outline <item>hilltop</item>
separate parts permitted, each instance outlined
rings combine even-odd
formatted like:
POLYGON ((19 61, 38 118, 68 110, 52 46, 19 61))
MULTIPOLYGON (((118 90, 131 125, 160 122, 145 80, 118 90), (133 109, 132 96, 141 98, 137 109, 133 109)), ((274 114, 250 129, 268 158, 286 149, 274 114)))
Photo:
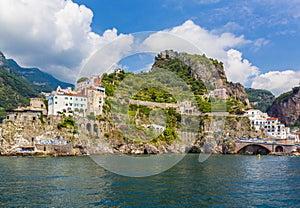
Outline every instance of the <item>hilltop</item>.
POLYGON ((155 67, 167 69, 174 72, 188 84, 196 97, 199 105, 201 112, 209 112, 212 110, 208 107, 212 103, 210 98, 202 95, 216 92, 214 90, 222 89, 226 89, 226 103, 227 111, 231 113, 242 113, 243 109, 250 108, 251 106, 246 92, 244 87, 239 83, 228 82, 223 65, 223 63, 211 58, 209 58, 204 55, 194 55, 186 53, 180 53, 170 50, 166 50, 156 56, 153 66, 155 69, 155 67))

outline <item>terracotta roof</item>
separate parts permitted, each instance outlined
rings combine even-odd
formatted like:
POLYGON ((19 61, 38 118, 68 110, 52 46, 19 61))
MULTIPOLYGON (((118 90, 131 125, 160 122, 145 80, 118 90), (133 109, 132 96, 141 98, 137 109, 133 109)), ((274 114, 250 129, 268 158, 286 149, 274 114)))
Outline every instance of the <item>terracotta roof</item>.
POLYGON ((66 93, 62 95, 69 96, 82 97, 86 97, 86 95, 82 94, 74 94, 70 93, 66 93))
POLYGON ((272 117, 268 118, 266 119, 268 120, 278 120, 278 118, 272 117))

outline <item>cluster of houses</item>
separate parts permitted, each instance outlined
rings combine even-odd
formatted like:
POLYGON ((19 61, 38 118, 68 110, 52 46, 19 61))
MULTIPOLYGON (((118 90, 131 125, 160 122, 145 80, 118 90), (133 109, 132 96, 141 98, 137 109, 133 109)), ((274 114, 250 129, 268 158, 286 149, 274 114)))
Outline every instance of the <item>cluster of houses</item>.
POLYGON ((70 88, 62 89, 59 85, 56 90, 49 93, 44 93, 48 102, 48 109, 43 98, 30 98, 30 105, 26 107, 19 107, 15 109, 8 111, 6 118, 3 122, 10 121, 33 121, 37 120, 40 116, 56 116, 64 113, 66 114, 71 113, 80 116, 84 117, 90 115, 98 115, 102 114, 102 109, 104 101, 105 95, 105 88, 101 86, 101 77, 97 76, 97 77, 86 78, 77 83, 75 90, 73 90, 69 87, 70 88))
MULTIPOLYGON (((30 120, 32 121, 36 120, 41 116, 56 116, 65 113, 65 114, 70 113, 80 116, 85 117, 89 115, 101 115, 105 96, 105 88, 101 86, 101 76, 95 76, 95 77, 80 79, 77 83, 74 91, 70 88, 64 89, 58 86, 56 90, 50 93, 45 94, 48 102, 48 110, 43 98, 30 98, 30 105, 26 107, 19 107, 8 112, 5 121, 26 121, 30 120)), ((260 130, 264 130, 270 137, 282 139, 294 138, 297 142, 300 134, 291 133, 289 128, 280 122, 278 118, 271 117, 257 109, 250 109, 243 115, 249 117, 252 129, 257 131, 260 130)), ((179 106, 176 105, 177 109, 179 107, 180 113, 184 113, 193 114, 195 108, 189 103, 185 103, 179 106)), ((221 98, 226 98, 226 88, 221 88, 210 92, 210 96, 221 98)))
POLYGON ((93 77, 84 79, 77 83, 76 88, 73 92, 72 88, 62 89, 59 86, 56 91, 54 91, 46 96, 46 98, 48 101, 48 115, 58 115, 62 113, 67 113, 71 112, 84 117, 85 116, 93 114, 94 115, 98 115, 102 114, 102 107, 104 102, 105 94, 105 88, 101 86, 101 77, 97 76, 98 77, 93 77))
POLYGON ((269 135, 274 138, 285 139, 292 138, 296 140, 294 141, 299 141, 299 135, 295 133, 291 133, 289 127, 285 127, 285 125, 284 124, 280 122, 278 118, 270 117, 269 117, 267 113, 264 113, 259 110, 255 109, 250 109, 252 110, 248 110, 245 114, 245 116, 249 117, 252 129, 257 131, 259 130, 263 130, 269 135))

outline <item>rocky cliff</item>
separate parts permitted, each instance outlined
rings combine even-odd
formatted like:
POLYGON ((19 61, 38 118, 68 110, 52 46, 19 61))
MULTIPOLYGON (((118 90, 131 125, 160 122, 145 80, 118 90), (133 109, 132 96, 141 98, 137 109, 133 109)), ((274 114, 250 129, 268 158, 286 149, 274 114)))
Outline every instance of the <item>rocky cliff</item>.
POLYGON ((289 126, 298 125, 300 125, 300 87, 295 87, 290 91, 283 94, 276 98, 272 105, 267 111, 269 115, 274 117, 278 117, 280 121, 289 126))
POLYGON ((205 90, 208 91, 219 88, 225 88, 229 97, 233 98, 242 103, 247 107, 251 107, 248 97, 244 87, 240 83, 236 83, 228 82, 223 65, 223 63, 211 58, 208 58, 204 55, 194 55, 185 53, 185 52, 181 53, 171 50, 167 50, 160 53, 156 58, 155 62, 153 66, 156 67, 165 67, 167 62, 170 60, 178 60, 189 67, 189 75, 195 78, 195 79, 204 83, 205 90))

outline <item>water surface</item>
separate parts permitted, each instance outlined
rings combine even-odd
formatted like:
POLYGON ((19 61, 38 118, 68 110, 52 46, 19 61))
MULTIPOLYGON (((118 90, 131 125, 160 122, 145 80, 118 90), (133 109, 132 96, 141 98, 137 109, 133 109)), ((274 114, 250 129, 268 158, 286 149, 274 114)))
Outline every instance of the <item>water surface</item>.
POLYGON ((43 158, 35 157, 0 157, 0 207, 91 207, 95 206, 104 207, 225 207, 295 207, 300 205, 300 158, 290 157, 262 156, 260 160, 255 156, 231 155, 214 155, 202 163, 198 163, 198 155, 187 155, 180 163, 162 174, 143 178, 135 178, 120 176, 110 172, 97 165, 88 157, 47 157, 43 158))

